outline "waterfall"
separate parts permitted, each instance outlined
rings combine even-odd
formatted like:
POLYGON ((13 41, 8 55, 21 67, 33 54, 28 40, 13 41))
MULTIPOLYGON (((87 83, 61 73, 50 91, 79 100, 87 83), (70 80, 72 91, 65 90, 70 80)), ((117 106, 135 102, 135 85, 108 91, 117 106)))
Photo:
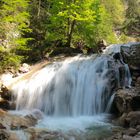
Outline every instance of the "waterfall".
MULTIPOLYGON (((100 56, 95 55, 87 56, 83 56, 79 55, 72 58, 68 58, 64 61, 56 62, 48 65, 34 74, 30 79, 24 80, 13 86, 13 93, 15 94, 16 100, 17 110, 27 109, 28 110, 34 109, 38 109, 45 113, 46 115, 51 116, 91 116, 103 113, 109 110, 111 103, 113 95, 114 88, 120 83, 120 77, 119 64, 123 65, 125 68, 125 78, 122 86, 130 86, 131 80, 129 69, 127 65, 122 63, 118 60, 117 61, 110 55, 105 52, 100 56)), ((115 52, 118 52, 120 48, 115 46, 115 52)))

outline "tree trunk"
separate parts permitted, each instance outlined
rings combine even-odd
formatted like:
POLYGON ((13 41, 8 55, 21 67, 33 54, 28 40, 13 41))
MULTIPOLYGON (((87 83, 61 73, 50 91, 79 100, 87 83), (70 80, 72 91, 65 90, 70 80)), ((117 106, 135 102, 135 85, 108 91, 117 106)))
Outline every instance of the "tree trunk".
POLYGON ((41 4, 41 0, 39 0, 38 7, 38 11, 37 16, 39 19, 40 14, 41 4))
POLYGON ((67 41, 66 45, 67 47, 71 47, 72 38, 73 30, 74 32, 74 27, 76 23, 76 19, 75 21, 74 19, 70 25, 70 21, 68 19, 68 27, 69 25, 68 29, 69 27, 68 31, 69 29, 67 36, 67 41))

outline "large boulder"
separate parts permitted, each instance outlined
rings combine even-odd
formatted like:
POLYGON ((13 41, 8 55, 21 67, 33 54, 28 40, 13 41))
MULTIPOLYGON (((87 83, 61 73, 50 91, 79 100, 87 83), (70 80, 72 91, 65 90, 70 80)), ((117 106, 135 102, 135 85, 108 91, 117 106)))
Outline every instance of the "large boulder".
POLYGON ((140 42, 136 43, 132 43, 124 45, 122 45, 121 50, 122 55, 124 60, 129 66, 130 68, 136 70, 140 70, 140 42))
POLYGON ((121 116, 124 113, 129 113, 131 111, 140 111, 140 86, 137 82, 136 84, 137 86, 129 88, 121 89, 117 90, 114 98, 113 103, 112 109, 117 116, 121 116))
POLYGON ((12 100, 12 95, 10 91, 5 85, 1 84, 0 87, 0 108, 6 110, 11 110, 15 109, 16 104, 15 106, 15 104, 12 100))
POLYGON ((133 111, 129 113, 128 114, 125 119, 126 122, 129 127, 137 128, 135 127, 139 125, 140 125, 140 111, 133 111))
POLYGON ((10 108, 10 102, 1 98, 0 99, 0 108, 4 109, 5 110, 9 110, 10 108))
POLYGON ((120 89, 120 91, 119 89, 115 95, 112 108, 112 112, 117 116, 121 116, 123 113, 127 113, 131 111, 132 111, 132 105, 131 107, 133 96, 135 96, 135 91, 134 93, 132 89, 130 92, 130 89, 120 89))
POLYGON ((1 84, 0 89, 0 94, 1 98, 5 99, 6 100, 11 100, 11 94, 9 90, 5 85, 1 84))

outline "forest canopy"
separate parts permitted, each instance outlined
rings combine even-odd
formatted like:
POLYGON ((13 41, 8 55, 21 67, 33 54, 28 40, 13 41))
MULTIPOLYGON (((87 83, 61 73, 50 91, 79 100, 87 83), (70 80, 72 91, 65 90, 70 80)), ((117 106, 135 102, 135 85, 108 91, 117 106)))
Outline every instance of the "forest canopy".
POLYGON ((108 44, 115 43, 121 43, 131 41, 139 41, 140 29, 140 0, 75 0, 11 0, 1 0, 0 3, 0 62, 0 72, 10 67, 17 68, 20 64, 24 62, 28 62, 37 61, 43 58, 46 54, 50 54, 52 50, 58 47, 68 47, 77 48, 80 43, 82 48, 97 48, 97 45, 100 40, 105 40, 108 44))

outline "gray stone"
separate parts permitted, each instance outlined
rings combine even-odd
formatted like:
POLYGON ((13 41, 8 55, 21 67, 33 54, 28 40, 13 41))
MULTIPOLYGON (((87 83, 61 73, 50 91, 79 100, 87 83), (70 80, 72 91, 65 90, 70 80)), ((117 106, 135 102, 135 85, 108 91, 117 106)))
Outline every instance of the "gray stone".
POLYGON ((137 134, 137 130, 133 128, 129 128, 129 129, 125 131, 125 134, 129 136, 135 136, 137 134))
POLYGON ((128 65, 132 68, 130 69, 136 69, 134 70, 140 69, 140 42, 136 43, 122 45, 121 50, 122 56, 123 54, 124 61, 128 64, 130 64, 128 65))

